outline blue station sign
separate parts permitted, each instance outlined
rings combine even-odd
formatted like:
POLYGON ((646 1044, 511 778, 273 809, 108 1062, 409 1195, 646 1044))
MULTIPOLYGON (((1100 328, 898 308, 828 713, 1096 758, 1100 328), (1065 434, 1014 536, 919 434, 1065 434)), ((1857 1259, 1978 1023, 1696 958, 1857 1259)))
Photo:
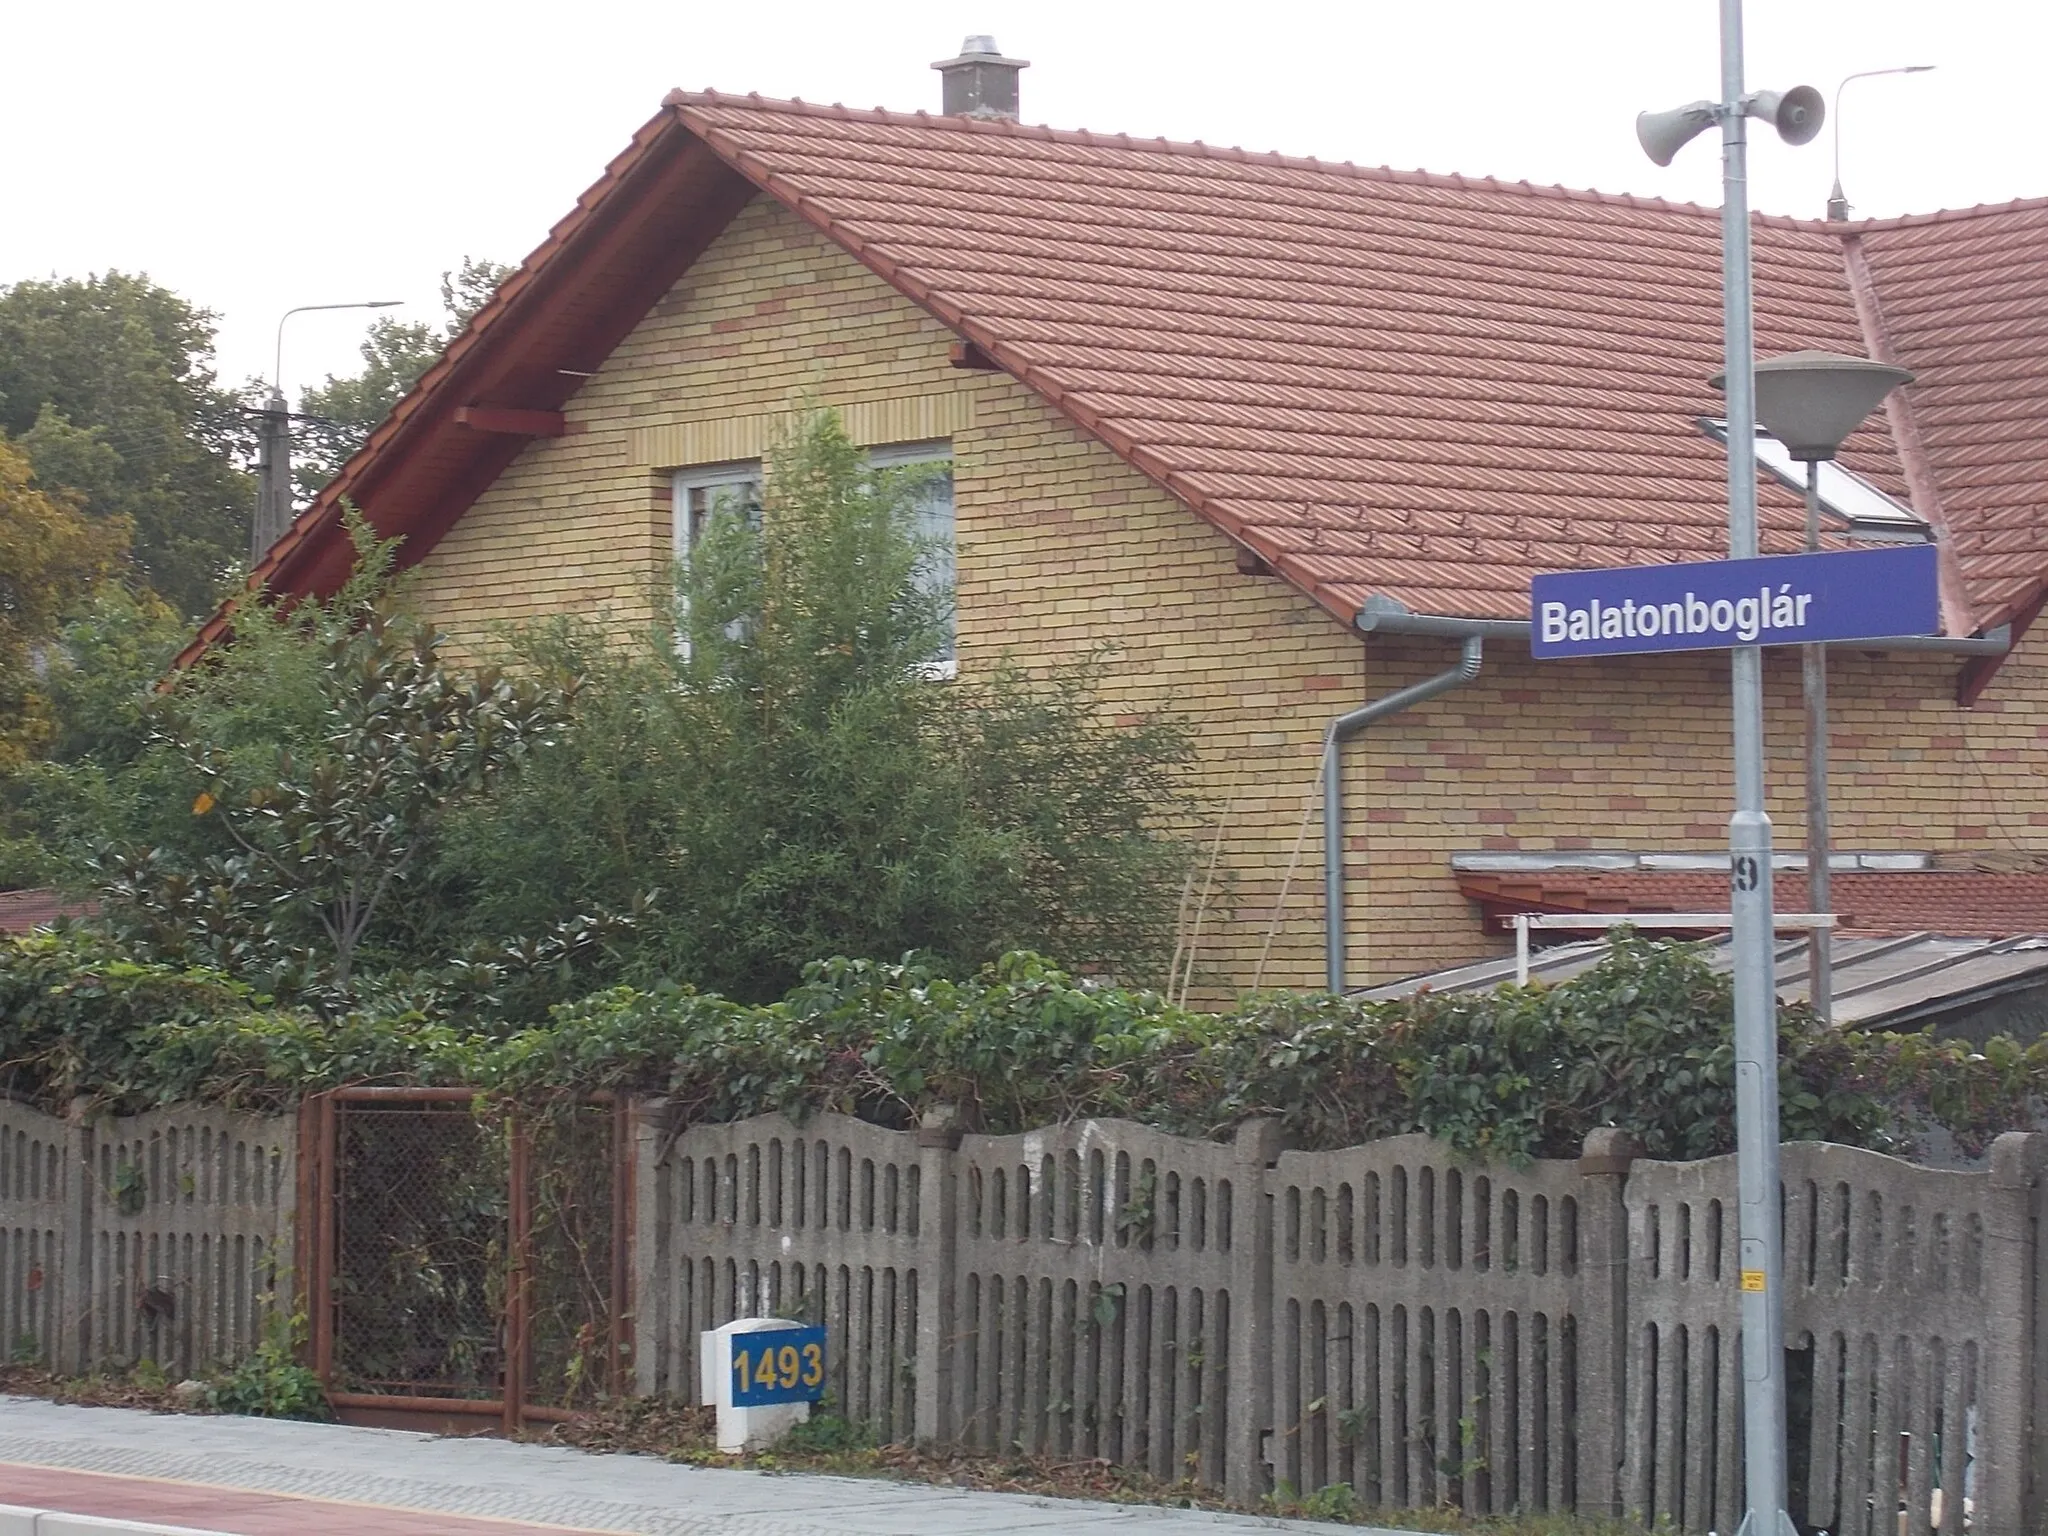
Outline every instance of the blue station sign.
POLYGON ((1605 569, 1535 577, 1531 589, 1531 652, 1537 658, 1565 658, 1871 639, 1938 634, 1940 624, 1935 547, 1923 544, 1722 561, 1605 569))

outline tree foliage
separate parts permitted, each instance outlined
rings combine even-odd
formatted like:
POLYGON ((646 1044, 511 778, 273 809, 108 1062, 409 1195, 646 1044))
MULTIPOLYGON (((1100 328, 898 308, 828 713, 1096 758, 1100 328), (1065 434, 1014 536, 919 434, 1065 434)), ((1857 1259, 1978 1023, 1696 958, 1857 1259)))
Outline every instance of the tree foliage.
POLYGON ((20 282, 0 289, 0 431, 16 440, 45 489, 75 491, 88 515, 131 525, 135 559, 152 587, 183 613, 196 614, 210 605, 221 579, 245 550, 254 485, 238 465, 248 442, 247 422, 234 395, 218 386, 213 370, 213 316, 145 277, 112 271, 95 277, 20 282))
POLYGON ((128 529, 124 519, 93 520, 82 514, 74 495, 39 489, 27 455, 0 436, 0 774, 15 768, 44 746, 55 730, 40 673, 45 667, 45 654, 69 608, 124 569, 128 529))
POLYGON ((299 495, 308 499, 325 486, 481 307, 511 269, 490 260, 465 256, 457 270, 442 273, 440 288, 445 319, 441 326, 380 316, 371 322, 360 348, 362 371, 346 378, 331 375, 320 385, 302 391, 298 408, 303 418, 294 424, 294 477, 299 495))
POLYGON ((444 874, 472 891, 471 916, 491 928, 626 903, 655 888, 662 918, 641 928, 627 975, 673 977, 756 1001, 780 995, 819 954, 891 957, 915 950, 959 975, 1014 947, 1046 948, 1088 968, 1146 976, 1165 961, 1184 859, 1186 728, 1163 718, 1119 726, 1100 715, 1091 665, 1036 678, 1002 667, 976 683, 937 681, 950 600, 917 574, 936 554, 914 535, 918 470, 874 471, 829 415, 809 417, 771 456, 759 522, 735 508, 714 516, 681 575, 671 620, 631 647, 591 625, 557 624, 522 636, 523 665, 577 684, 570 729, 486 806, 473 807, 451 833, 444 874))
POLYGON ((348 994, 361 947, 390 911, 390 901, 425 865, 442 820, 465 799, 479 797, 558 727, 563 705, 558 691, 492 670, 462 672, 443 665, 440 634, 405 615, 387 578, 391 547, 376 545, 356 522, 361 565, 355 578, 332 600, 249 610, 233 644, 182 681, 153 709, 148 746, 161 782, 184 780, 178 797, 210 834, 195 847, 157 844, 140 853, 109 852, 101 863, 101 896, 116 927, 159 957, 206 960, 238 975, 309 973, 348 994))

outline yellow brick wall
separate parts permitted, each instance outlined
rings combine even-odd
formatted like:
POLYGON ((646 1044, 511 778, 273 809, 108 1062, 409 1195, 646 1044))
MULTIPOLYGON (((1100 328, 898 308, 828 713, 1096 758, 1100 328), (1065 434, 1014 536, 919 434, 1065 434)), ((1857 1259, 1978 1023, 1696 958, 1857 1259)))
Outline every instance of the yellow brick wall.
MULTIPOLYGON (((756 198, 569 403, 570 433, 532 444, 418 568, 416 598, 466 646, 485 647, 493 624, 567 610, 641 623, 670 555, 669 444, 743 441, 758 423, 811 399, 853 410, 880 442, 890 420, 954 420, 960 660, 967 673, 1005 652, 1030 665, 1114 646, 1107 673, 1113 710, 1174 709, 1199 728, 1205 882, 1187 920, 1211 999, 1248 985, 1316 985, 1322 977, 1321 823, 1311 814, 1322 731, 1333 714, 1448 666, 1455 644, 1417 639, 1362 641, 1278 579, 1240 575, 1228 541, 1006 376, 951 368, 949 331, 778 205, 756 198)), ((1491 644, 1482 680, 1371 731, 1346 754, 1353 983, 1384 979, 1498 950, 1450 876, 1449 853, 1488 848, 1711 849, 1725 844, 1728 718, 1725 662, 1708 659, 1534 664, 1520 647, 1491 644)), ((2048 843, 2048 808, 2035 785, 2048 717, 2039 669, 2018 663, 1974 714, 1950 706, 1954 662, 1850 657, 1835 676, 1837 846, 1990 851, 2048 843)), ((1770 665, 1773 810, 1788 847, 1799 832, 1797 661, 1774 656, 1770 665)))
MULTIPOLYGON (((1522 850, 1724 851, 1732 794, 1728 666, 1719 655, 1534 663, 1522 647, 1494 644, 1480 679, 1359 740, 1347 759, 1349 907, 1354 927, 1354 981, 1381 980, 1505 950, 1505 939, 1481 934, 1445 863, 1447 851, 1522 850)), ((2048 854, 2048 676, 2031 646, 2010 660, 1987 695, 1970 711, 1955 707, 1956 658, 1835 651, 1830 664, 1830 803, 1836 851, 1925 851, 1951 862, 2048 854)), ((1804 715, 1797 653, 1766 651, 1767 802, 1779 850, 1797 852, 1804 836, 1804 715)), ((1451 660, 1450 643, 1406 640, 1400 683, 1439 669, 1451 660)))

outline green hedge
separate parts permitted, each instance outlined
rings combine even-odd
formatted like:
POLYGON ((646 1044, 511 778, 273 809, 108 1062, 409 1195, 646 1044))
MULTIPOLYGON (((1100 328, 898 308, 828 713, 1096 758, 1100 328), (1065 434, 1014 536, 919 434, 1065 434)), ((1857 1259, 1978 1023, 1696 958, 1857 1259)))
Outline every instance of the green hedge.
MULTIPOLYGON (((80 1093, 121 1108, 194 1099, 276 1108, 308 1090, 357 1082, 465 1084, 526 1099, 604 1088, 670 1095, 697 1121, 832 1110, 903 1126, 934 1105, 955 1105, 972 1127, 1003 1133, 1081 1116, 1122 1116, 1186 1135, 1219 1136, 1250 1115, 1277 1115, 1298 1147, 1334 1147, 1420 1129, 1475 1155, 1573 1156, 1590 1128, 1611 1124, 1634 1132, 1649 1156, 1694 1159, 1733 1147, 1730 989, 1693 948, 1618 934, 1602 964, 1562 985, 1371 1003, 1295 994, 1265 996, 1224 1015, 1177 1009, 1156 993, 1095 984, 1033 955, 1010 955, 968 981, 947 980, 909 965, 819 961, 781 1002, 755 1007, 681 988, 608 990, 556 1008, 546 1026, 494 1034, 417 1012, 323 1018, 273 1007, 221 975, 130 962, 103 939, 78 931, 11 940, 0 951, 0 1089, 57 1107, 80 1093)), ((1862 1035, 1825 1029, 1801 1006, 1780 1013, 1783 1134, 1888 1149, 1906 1132, 1940 1123, 1974 1146, 1999 1130, 2026 1124, 2048 1078, 2048 1050, 1996 1040, 1982 1050, 1921 1035, 1862 1035)))

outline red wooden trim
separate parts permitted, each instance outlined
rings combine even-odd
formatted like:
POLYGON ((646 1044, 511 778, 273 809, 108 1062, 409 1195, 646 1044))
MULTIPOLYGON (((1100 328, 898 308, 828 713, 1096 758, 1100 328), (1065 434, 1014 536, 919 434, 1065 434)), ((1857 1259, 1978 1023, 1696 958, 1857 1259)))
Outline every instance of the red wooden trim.
POLYGON ((562 411, 480 406, 459 406, 454 413, 455 424, 480 432, 531 437, 560 437, 566 432, 566 419, 562 411))
POLYGON ((332 1095, 323 1094, 318 1099, 315 1136, 321 1150, 315 1172, 317 1194, 313 1241, 312 1305, 313 1369, 324 1387, 333 1381, 334 1322, 333 1272, 338 1252, 335 1164, 338 1160, 338 1112, 332 1095))
POLYGON ((2017 648, 2048 600, 2048 586, 2042 586, 2011 617, 2011 645, 2004 654, 1970 657, 1958 671, 1956 697, 1958 705, 1965 708, 1973 707, 2017 648))
POLYGON ((508 1119, 509 1224, 508 1245, 510 1260, 506 1297, 506 1350, 503 1377, 503 1430, 508 1435, 515 1435, 521 1427, 529 1371, 532 1246, 530 1172, 531 1140, 523 1118, 515 1111, 508 1119))
POLYGON ((338 1408, 379 1408, 495 1417, 504 1414, 506 1405, 502 1398, 484 1399, 462 1399, 350 1392, 329 1392, 328 1403, 338 1408))

